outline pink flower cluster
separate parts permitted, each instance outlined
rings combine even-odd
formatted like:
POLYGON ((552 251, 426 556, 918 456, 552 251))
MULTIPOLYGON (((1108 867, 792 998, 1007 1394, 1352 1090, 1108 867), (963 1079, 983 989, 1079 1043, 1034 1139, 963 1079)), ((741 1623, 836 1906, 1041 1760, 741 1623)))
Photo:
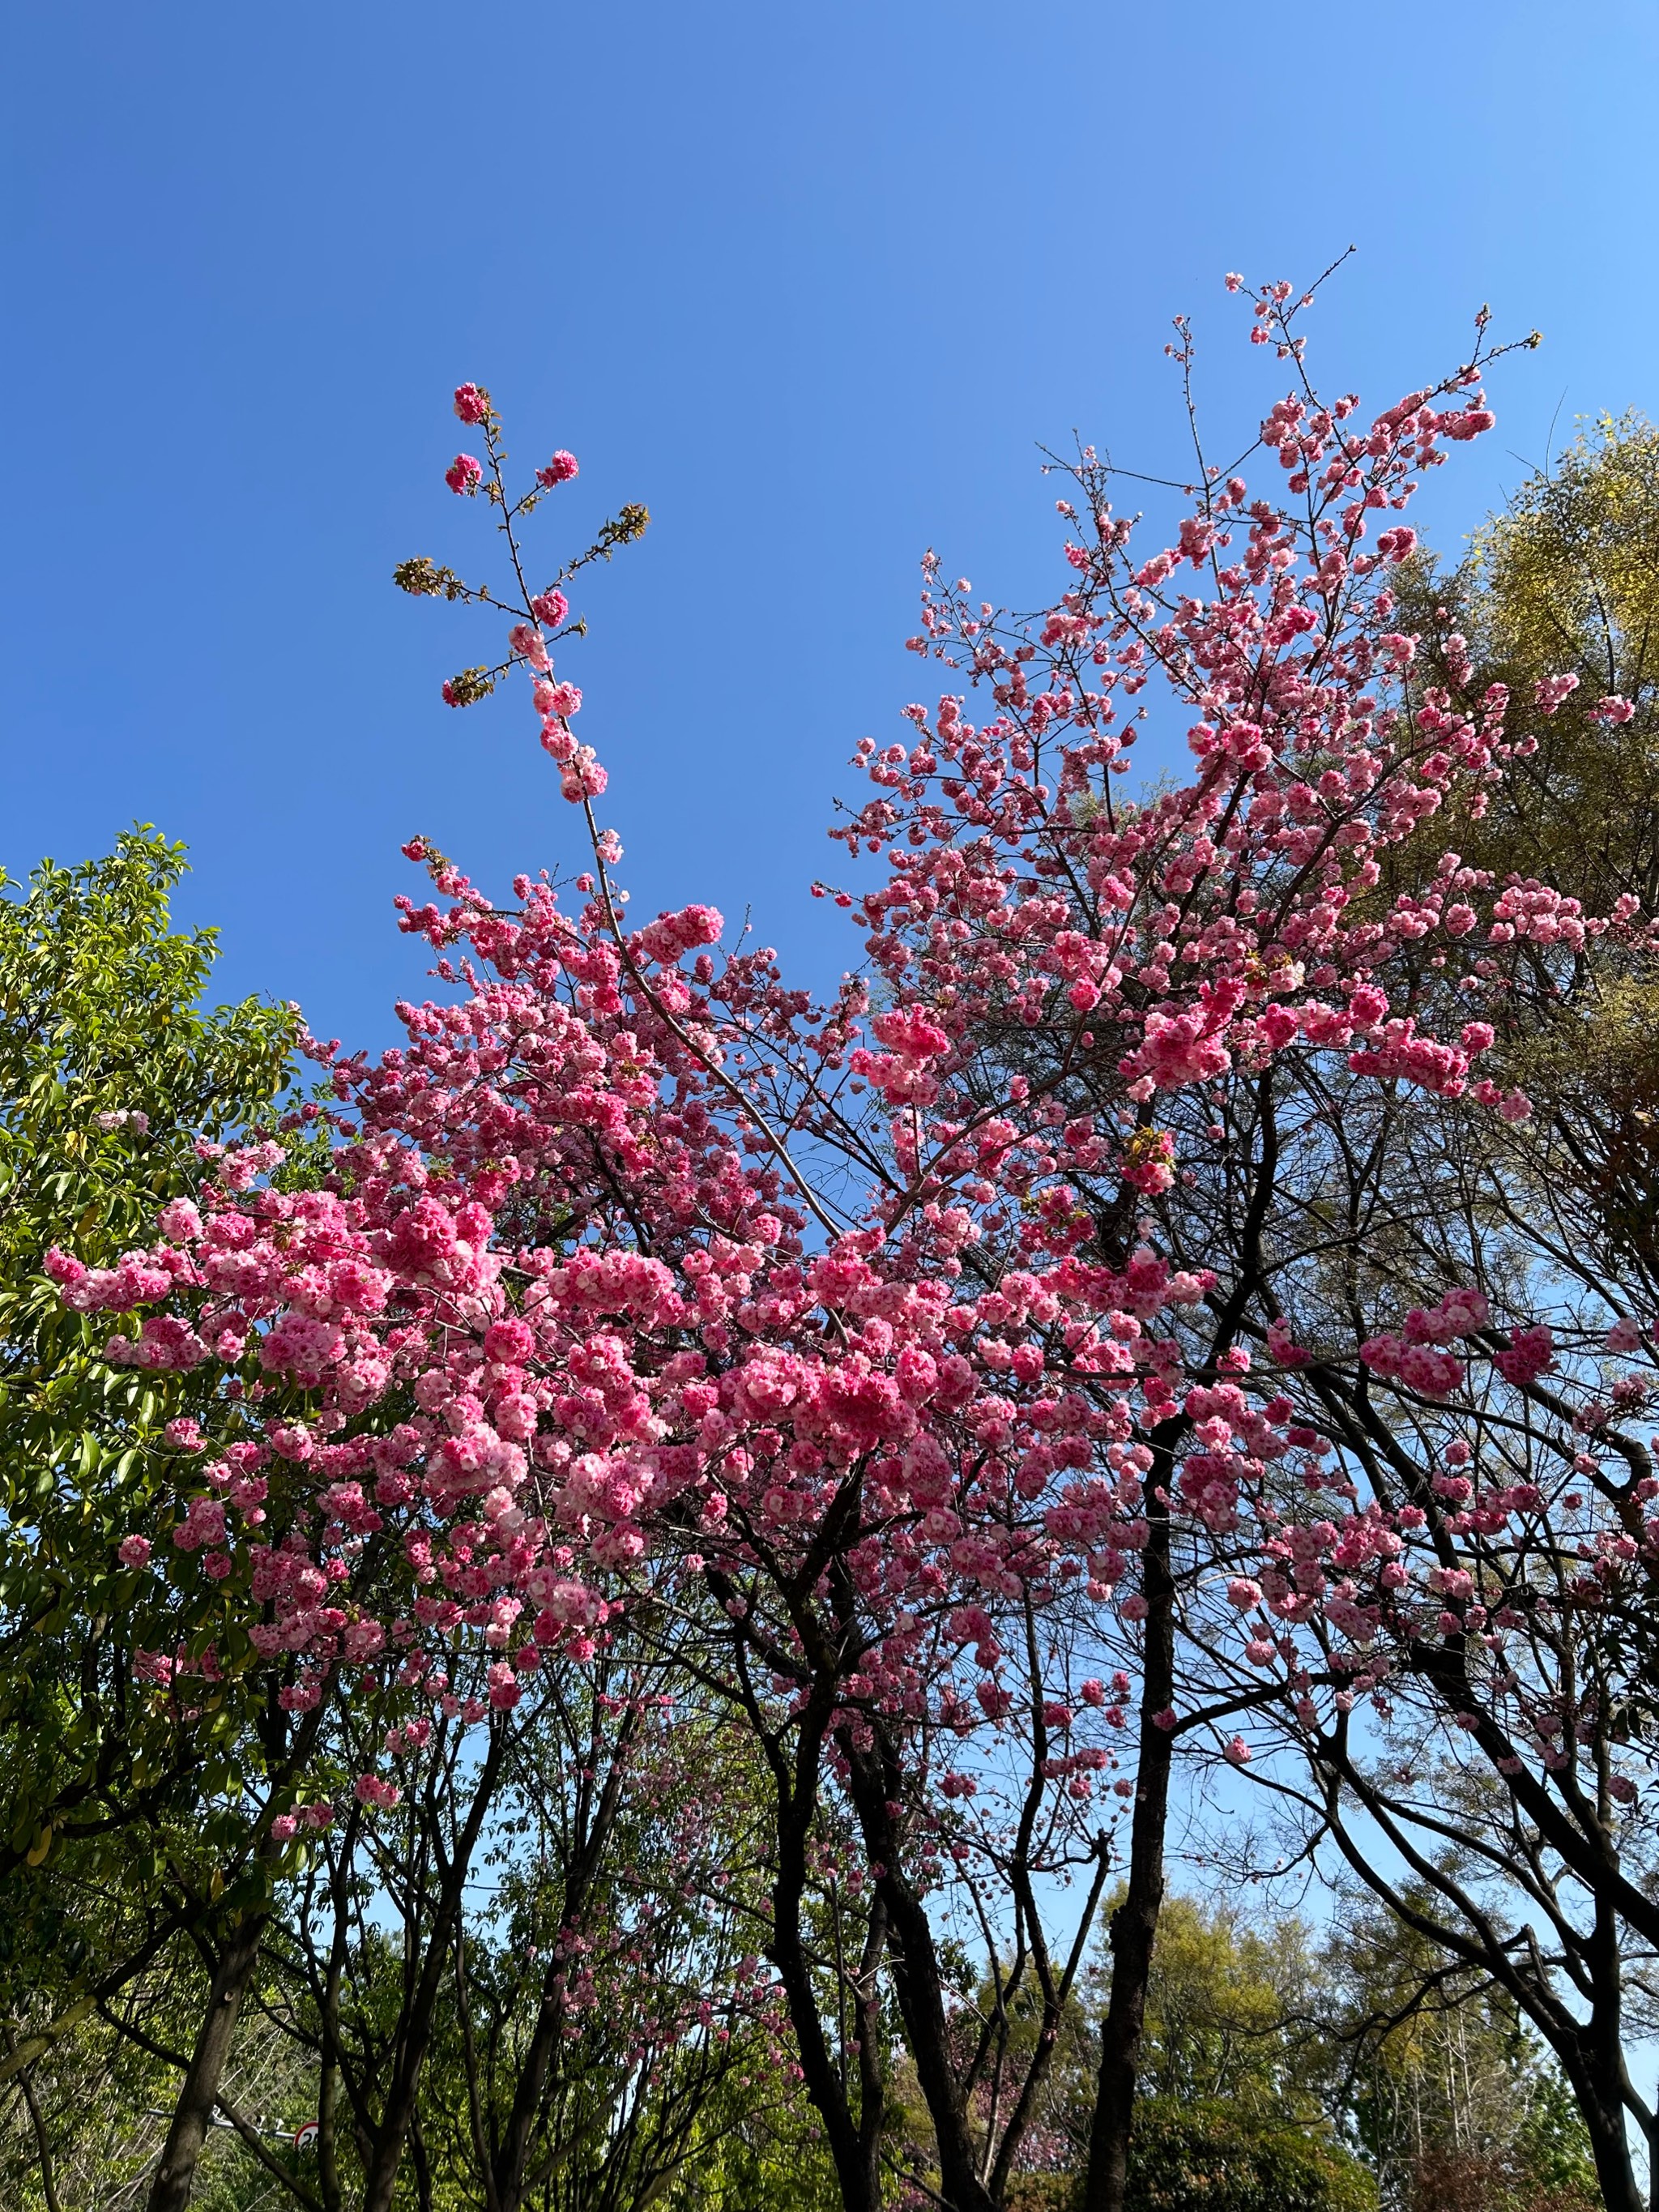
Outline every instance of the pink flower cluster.
MULTIPOLYGON (((246 1607, 248 1638, 296 1713, 337 1692, 402 1697, 392 1758, 422 1749, 413 1701, 468 1725, 517 1711, 550 1653, 586 1663, 636 1604, 698 1583, 730 1626, 731 1666, 783 1726, 815 1715, 851 1757, 877 1720, 927 1773, 935 1733, 957 1746, 938 1793, 962 1813, 982 1762, 1024 1744, 1037 1787, 1078 1820, 1117 1761, 1125 1709, 1071 1683, 1072 1656, 1146 1619, 1151 1523, 1167 1510, 1222 1574, 1253 1668, 1287 1665, 1277 1638, 1309 1623, 1364 1644, 1419 1602, 1452 1611, 1468 1595, 1419 1564, 1405 1514, 1264 1509, 1287 1468, 1318 1494, 1322 1450, 1285 1390, 1316 1358, 1278 1314, 1261 1328, 1272 1369, 1196 1351, 1218 1279, 1172 1260, 1155 1216, 1194 1157, 1149 1115, 1227 1135, 1212 1100, 1293 1053, 1363 1100, 1403 1083, 1455 1103, 1494 1024, 1428 1017, 1397 981, 1406 956, 1429 943, 1482 992, 1528 960, 1571 959, 1591 925, 1537 884, 1492 884, 1447 854, 1431 886, 1378 912, 1384 857, 1458 791, 1479 796, 1502 769, 1502 702, 1387 704, 1411 657, 1388 579, 1413 541, 1395 514, 1425 460, 1489 420, 1468 377, 1354 427, 1352 405, 1280 400, 1262 430, 1292 504, 1212 484, 1172 546, 1140 559, 1097 463, 1081 465, 1064 598, 1034 625, 1001 625, 929 565, 919 650, 950 671, 936 709, 910 708, 908 742, 860 753, 875 793, 835 834, 881 861, 881 881, 854 901, 866 961, 826 1004, 791 987, 768 947, 721 952, 719 912, 696 902, 632 927, 592 806, 606 772, 569 730, 581 693, 553 676, 544 635, 568 615, 562 591, 538 595, 510 632, 566 796, 582 808, 593 860, 567 907, 546 877, 520 877, 508 908, 417 840, 432 892, 399 901, 402 929, 431 946, 449 996, 399 1008, 404 1039, 377 1060, 325 1051, 337 1146, 323 1189, 276 1189, 276 1147, 236 1147, 160 1223, 161 1241, 101 1270, 55 1250, 45 1264, 76 1310, 143 1316, 109 1358, 189 1376, 207 1451, 177 1460, 173 1516, 121 1545, 129 1570, 158 1558, 182 1590, 205 1577, 246 1607), (1154 678, 1192 714, 1193 780, 1127 808, 1114 794, 1154 678)), ((1437 1406, 1463 1389, 1492 1322, 1481 1291, 1461 1286, 1364 1341, 1317 1354, 1437 1406)), ((1549 1369, 1551 1332, 1521 1326, 1489 1364, 1516 1389, 1549 1369)), ((1471 1515, 1526 1510, 1514 1486, 1467 1504, 1471 1515)), ((363 1773, 357 1802, 389 1808, 399 1787, 363 1773)), ((460 455, 447 480, 473 493, 483 469, 460 455)), ((489 418, 486 395, 460 387, 461 420, 489 418)), ((538 482, 577 473, 560 453, 538 482)))

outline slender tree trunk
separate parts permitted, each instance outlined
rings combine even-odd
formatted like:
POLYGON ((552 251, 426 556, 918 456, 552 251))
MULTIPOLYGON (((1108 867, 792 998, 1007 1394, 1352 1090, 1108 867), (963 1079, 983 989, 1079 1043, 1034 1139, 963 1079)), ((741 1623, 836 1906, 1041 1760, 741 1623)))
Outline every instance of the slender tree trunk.
POLYGON ((341 2212, 342 2198, 337 2161, 337 2138, 339 2084, 339 2001, 346 1947, 345 1897, 343 1881, 337 1901, 336 1923, 325 1984, 321 2024, 321 2059, 317 2118, 319 2190, 325 2212, 341 2212))
POLYGON ((1609 2212, 1649 2212, 1637 2182, 1627 2132, 1623 2054, 1623 1972, 1618 1917, 1605 1899, 1598 1899, 1594 1931, 1588 1948, 1591 1984, 1591 2008, 1576 2039, 1576 2050, 1560 2052, 1590 2139, 1599 2186, 1609 2212))
POLYGON ((1174 1692, 1175 1589, 1170 1567, 1170 1534, 1166 1489, 1173 1470, 1168 1448, 1157 1449, 1146 1501, 1150 1536, 1143 1555, 1143 1591, 1147 1605, 1136 1791, 1127 1891, 1108 1924, 1113 1970, 1107 2012, 1101 2028, 1101 2051, 1082 2212, 1124 2212, 1128 2152, 1150 1977, 1165 1885, 1164 1851, 1173 1747, 1172 1732, 1158 1725, 1156 1716, 1170 1708, 1174 1692))
POLYGON ((808 1877, 806 1848, 812 1808, 816 1802, 817 1761, 813 1753, 807 1772, 801 1771, 809 1753, 802 1747, 787 1802, 780 1802, 777 1832, 777 1867, 772 1891, 772 1931, 766 1954, 784 1988, 805 2089, 823 2123, 845 2212, 879 2212, 882 2188, 874 2136, 867 2144, 854 2115, 824 2033, 802 1927, 802 1906, 808 1877))
POLYGON ((379 2126, 375 2129, 363 2185, 362 2212, 390 2212, 403 2155, 416 2112, 420 2078, 429 2045, 442 1976, 442 1963, 454 1915, 445 1905, 436 1917, 431 1947, 400 2028, 395 2066, 388 2086, 379 2126))
MULTIPOLYGON (((550 2076, 563 2045, 566 2015, 563 1964, 555 1960, 545 1977, 536 2023, 515 2086, 513 2103, 494 2160, 486 2191, 488 2212, 520 2212, 526 2192, 530 2148, 550 2076)), ((635 1717, 628 1717, 592 1818, 566 1870, 561 1914, 562 1925, 573 1927, 586 1906, 588 1893, 613 1829, 622 1799, 622 1770, 635 1733, 635 1717)))
POLYGON ((951 2044, 950 2027, 933 1927, 925 1905, 905 1879, 900 1863, 900 1844, 890 1806, 896 1802, 899 1784, 896 1765, 877 1747, 860 1748, 846 1735, 837 1738, 848 1762, 849 1784, 862 1837, 873 1864, 880 1867, 876 1892, 887 1916, 895 1992, 921 2088, 933 2124, 940 2161, 940 2194, 951 2212, 995 2212, 995 2203, 981 2178, 951 2044))
POLYGON ((1607 2069, 1596 2066, 1593 2074, 1574 2081, 1577 2100, 1589 2138, 1600 2192, 1608 2212, 1648 2212, 1651 2197, 1638 2186, 1627 2138, 1624 2103, 1617 2082, 1606 2080, 1607 2069))
POLYGON ((885 2067, 880 2037, 880 2007, 876 1981, 887 1941, 886 1911, 878 1896, 872 1907, 854 1996, 860 2094, 859 2139, 872 2202, 878 2203, 881 2196, 880 2141, 886 2108, 885 2067))
POLYGON ((433 2212, 434 2196, 430 2161, 416 2112, 412 2118, 410 2136, 412 2161, 415 2168, 419 2212, 433 2212))
POLYGON ((890 1925, 895 1990, 922 2092, 932 2120, 940 2160, 940 2194, 951 2212, 996 2212, 995 2202, 981 2179, 950 2046, 949 2027, 932 1927, 925 1906, 890 1868, 879 1887, 890 1925))
POLYGON ((256 1964, 270 1913, 264 1910, 245 1913, 222 1954, 212 1980, 208 2006, 200 2027, 148 2201, 148 2212, 184 2212, 189 2202, 199 2160, 234 2039, 240 2006, 256 1964))
MULTIPOLYGON (((552 1962, 544 1983, 537 2018, 514 2088, 514 2100, 486 2183, 486 2212, 518 2212, 525 2193, 529 2153, 550 2077, 563 2041, 566 2016, 562 1961, 552 1962)), ((567 1892, 563 1917, 567 1924, 581 1901, 567 1892)), ((480 2159, 488 2156, 488 2145, 479 2143, 480 2159)))
POLYGON ((476 1785, 467 1819, 443 1871, 426 1955, 399 2024, 395 2061, 366 2166, 361 2212, 391 2212, 404 2151, 416 2116, 420 2079, 430 2042, 444 1975, 462 1909, 471 1856, 494 1798, 495 1787, 507 1749, 507 1734, 505 1728, 494 1730, 476 1785))
POLYGON ((988 2183, 992 2196, 1000 2202, 1006 2193, 1013 2165, 1036 2111, 1042 2090, 1050 2073, 1062 2021, 1107 1874, 1107 1858, 1103 1849, 1074 1937, 1073 1950, 1059 1987, 1051 2001, 1046 1999, 1036 2051, 1027 2069, 1025 2079, 1003 2134, 988 2183))
MULTIPOLYGON (((21 2069, 15 2077, 27 2109, 36 2145, 46 2212, 62 2212, 55 2183, 54 2166, 45 2116, 28 2069, 21 2069)), ((3 2030, 7 2056, 14 2054, 18 2045, 9 2027, 3 2030)))
MULTIPOLYGON (((213 1975, 208 2006, 184 2080, 148 2201, 148 2212, 183 2212, 189 2202, 202 2149, 234 2041, 240 2009, 272 1915, 269 1904, 244 1914, 232 1932, 213 1975)), ((266 1744, 272 1759, 267 1777, 273 1793, 302 1770, 317 1739, 329 1702, 325 1698, 306 1713, 290 1738, 274 1704, 267 1715, 277 1734, 266 1744)), ((258 1844, 253 1861, 269 1876, 281 1854, 267 1832, 258 1844)))

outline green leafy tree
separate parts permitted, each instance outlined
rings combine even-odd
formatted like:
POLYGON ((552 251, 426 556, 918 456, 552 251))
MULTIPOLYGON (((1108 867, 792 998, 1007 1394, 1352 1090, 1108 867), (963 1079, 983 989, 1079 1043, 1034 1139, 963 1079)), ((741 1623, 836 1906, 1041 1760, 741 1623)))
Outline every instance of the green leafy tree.
MULTIPOLYGON (((1129 2150, 1126 2212, 1376 2212, 1376 2186, 1370 2176, 1340 2145, 1306 2130, 1228 2105, 1194 2103, 1154 2095, 1139 2100, 1129 2150)), ((1017 2177, 1008 2191, 1008 2212, 1073 2212, 1082 2199, 1076 2177, 1043 2174, 1017 2177)))
MULTIPOLYGON (((1475 532, 1465 558, 1445 568, 1422 552, 1403 568, 1399 624, 1419 639, 1411 684, 1414 703, 1437 685, 1473 708, 1495 684, 1507 690, 1505 775, 1474 799, 1465 793, 1415 856, 1401 848, 1380 892, 1390 899, 1428 852, 1449 847, 1497 879, 1535 878, 1580 901, 1587 915, 1607 916, 1623 897, 1650 915, 1659 900, 1659 428, 1633 411, 1588 422, 1553 463, 1534 471, 1504 509, 1475 532)), ((1578 987, 1558 1000, 1539 994, 1527 1018, 1500 1021, 1499 1051, 1490 1064, 1532 1097, 1535 1115, 1510 1141, 1517 1194, 1551 1215, 1588 1201, 1613 1262, 1638 1268, 1645 1291, 1659 1286, 1659 981, 1650 951, 1590 944, 1579 963, 1578 987)))
MULTIPOLYGON (((179 1853, 193 1858, 197 1905, 216 1905, 228 1854, 216 1831, 234 1788, 238 1723, 230 1685, 215 1686, 185 1731, 167 1697, 135 1677, 136 1655, 165 1638, 140 1577, 122 1565, 123 1535, 165 1517, 174 1449, 165 1431, 206 1385, 106 1364, 108 1327, 67 1309, 41 1263, 48 1248, 64 1243, 95 1265, 152 1242, 158 1209, 195 1191, 203 1165, 196 1149, 270 1119, 287 1079, 297 1025, 290 1012, 253 1000, 209 1012, 200 1004, 216 953, 214 932, 173 930, 168 901, 185 868, 182 848, 138 829, 105 858, 70 869, 46 861, 24 887, 0 876, 0 2008, 16 2029, 0 2079, 17 2074, 153 1958, 186 1912, 179 1853), (42 1994, 56 1985, 64 2004, 59 2015, 43 2017, 42 1994)), ((212 1589, 204 1583, 197 1632, 204 1644, 217 1628, 212 1589)))
MULTIPOLYGON (((1328 2028, 1331 1963, 1306 1924, 1292 1916, 1254 1922, 1230 1900, 1175 1894, 1163 1906, 1148 1990, 1141 2081, 1129 2157, 1127 2205, 1138 2212, 1372 2212, 1376 2184, 1349 2146, 1344 2070, 1328 2028)), ((1105 1966, 1085 1984, 1075 2033, 1065 2036, 1052 2080, 1054 2116, 1073 2142, 1058 2171, 1019 2174, 1009 2190, 1009 2212, 1069 2212, 1077 2201, 1088 2130, 1094 2045, 1109 1990, 1105 1966)))
MULTIPOLYGON (((184 1945, 131 1980, 106 2009, 85 2017, 0 2091, 0 2202, 11 2212, 82 2212, 82 2207, 128 2207, 142 2200, 161 2155, 180 2066, 205 1994, 207 1978, 201 1961, 184 1945)), ((285 2178, 302 2191, 315 2160, 295 2147, 295 2130, 314 2110, 315 2088, 298 2051, 262 2008, 252 2008, 223 2085, 224 2106, 203 2149, 191 2203, 197 2212, 250 2212, 260 2203, 270 2208, 285 2178)), ((53 1961, 43 1954, 35 1966, 50 1976, 53 1961)))
POLYGON ((1127 2212, 1370 2212, 1376 2203, 1374 2185, 1352 2158, 1334 2142, 1301 2129, 1228 2106, 1151 2098, 1138 2108, 1131 2143, 1127 2212))
POLYGON ((1472 866, 1544 879, 1600 914, 1626 893, 1650 911, 1659 894, 1659 429, 1638 413, 1589 422, 1553 464, 1534 471, 1505 507, 1474 533, 1465 559, 1448 571, 1421 554, 1402 573, 1401 623, 1419 638, 1415 678, 1462 693, 1506 686, 1505 739, 1514 749, 1504 777, 1475 808, 1465 800, 1445 818, 1451 842, 1472 866))
POLYGON ((1289 1917, 1258 1928, 1231 1904, 1176 1895, 1169 1901, 1161 1922, 1148 2000, 1146 2081, 1148 2094, 1179 2103, 1227 2103, 1290 2123, 1317 2121, 1322 2105, 1317 2055, 1297 2024, 1322 1967, 1303 1923, 1289 1917))
MULTIPOLYGON (((1449 1960, 1433 1943, 1386 1911, 1350 1900, 1326 1950, 1328 1993, 1336 2001, 1326 2024, 1333 2046, 1348 2052, 1346 2099, 1387 2206, 1405 2212, 1588 2212, 1600 2202, 1588 2135, 1565 2081, 1501 1990, 1449 1960)), ((1406 1895, 1408 1906, 1425 1901, 1414 1890, 1406 1895)))

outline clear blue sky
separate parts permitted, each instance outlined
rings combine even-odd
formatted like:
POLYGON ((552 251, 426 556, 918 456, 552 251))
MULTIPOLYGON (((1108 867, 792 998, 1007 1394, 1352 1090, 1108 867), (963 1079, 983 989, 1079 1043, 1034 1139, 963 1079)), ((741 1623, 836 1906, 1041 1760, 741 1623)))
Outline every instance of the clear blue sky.
POLYGON ((403 837, 422 828, 485 881, 575 859, 572 824, 521 698, 454 714, 437 697, 441 675, 497 647, 481 618, 395 593, 388 571, 407 552, 474 565, 484 519, 440 482, 459 440, 447 395, 463 377, 491 386, 522 461, 570 446, 584 473, 556 504, 568 545, 625 498, 650 505, 652 532, 580 595, 595 633, 565 668, 585 685, 584 732, 607 757, 636 911, 697 896, 742 912, 815 977, 854 957, 805 884, 836 860, 822 833, 858 737, 890 738, 921 672, 902 652, 924 547, 994 596, 1030 605, 1058 586, 1054 516, 1034 447, 1079 428, 1136 466, 1184 468, 1176 388, 1161 351, 1172 312, 1199 318, 1202 386, 1218 422, 1246 423, 1265 398, 1221 273, 1308 277, 1351 240, 1360 247, 1318 320, 1319 362, 1379 404, 1454 357, 1482 300, 1504 332, 1541 326, 1547 343, 1497 379, 1500 430, 1436 481, 1430 524, 1452 544, 1576 412, 1659 404, 1651 106, 1659 36, 1652 0, 1427 10, 906 1, 605 5, 52 3, 9 13, 3 237, 11 453, 2 608, 7 627, 0 855, 13 872, 100 849, 136 816, 189 841, 197 866, 185 910, 224 929, 224 984, 301 1000, 320 1029, 379 1042, 420 963, 390 925, 403 837))

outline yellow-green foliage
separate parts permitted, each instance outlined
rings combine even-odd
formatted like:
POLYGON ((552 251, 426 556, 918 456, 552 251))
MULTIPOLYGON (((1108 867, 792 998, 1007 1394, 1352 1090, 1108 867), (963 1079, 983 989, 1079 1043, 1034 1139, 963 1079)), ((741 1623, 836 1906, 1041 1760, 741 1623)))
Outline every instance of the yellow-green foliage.
MULTIPOLYGON (((1425 555, 1402 570, 1398 624, 1420 640, 1412 690, 1444 684, 1472 712, 1492 683, 1508 687, 1505 733, 1515 750, 1501 782, 1474 801, 1456 799, 1422 838, 1395 857, 1378 895, 1379 905, 1423 876, 1447 848, 1495 878, 1535 878, 1579 900, 1589 915, 1607 915, 1622 896, 1634 896, 1647 915, 1659 907, 1659 429, 1638 414, 1587 422, 1556 461, 1528 477, 1504 510, 1476 532, 1461 564, 1442 571, 1425 555), (1571 672, 1579 686, 1553 714, 1536 702, 1539 682, 1571 672), (1626 700, 1634 712, 1620 723, 1595 711, 1608 698, 1626 700)), ((1602 1262, 1659 1267, 1659 966, 1642 946, 1603 940, 1589 945, 1566 991, 1525 991, 1489 1010, 1499 1030, 1498 1049, 1481 1071, 1521 1086, 1534 1101, 1535 1119, 1504 1142, 1514 1156, 1510 1178, 1542 1194, 1566 1243, 1589 1246, 1602 1262)))
POLYGON ((1589 423, 1553 464, 1527 478, 1507 507, 1477 532, 1460 568, 1437 575, 1425 560, 1415 565, 1402 590, 1401 625, 1420 635, 1422 680, 1443 681, 1455 659, 1447 639, 1465 636, 1474 662, 1475 690, 1503 681, 1511 694, 1505 732, 1525 746, 1481 820, 1455 815, 1447 821, 1449 842, 1474 865, 1544 878, 1600 913, 1626 890, 1649 905, 1659 890, 1659 430, 1638 414, 1589 423), (1534 702, 1538 680, 1571 672, 1580 685, 1553 716, 1534 702), (1637 712, 1621 725, 1599 720, 1594 708, 1607 696, 1627 698, 1637 712))

